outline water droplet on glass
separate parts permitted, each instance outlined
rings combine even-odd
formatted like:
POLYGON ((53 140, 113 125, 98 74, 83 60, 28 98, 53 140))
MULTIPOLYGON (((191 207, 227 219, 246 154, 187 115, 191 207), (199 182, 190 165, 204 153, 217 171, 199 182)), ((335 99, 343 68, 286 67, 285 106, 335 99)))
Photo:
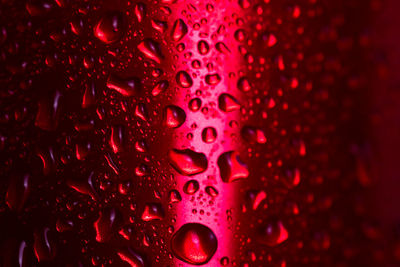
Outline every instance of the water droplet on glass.
POLYGON ((208 74, 207 76, 206 74, 205 80, 208 85, 217 85, 221 80, 221 78, 219 74, 208 74))
POLYGON ((153 87, 152 94, 153 96, 157 96, 158 95, 162 92, 166 91, 167 90, 169 86, 169 82, 165 80, 163 80, 159 82, 153 87))
POLYGON ((96 38, 107 44, 109 44, 118 41, 122 36, 124 32, 125 25, 125 18, 122 12, 112 12, 107 14, 103 17, 102 17, 94 28, 94 34, 96 38))
POLYGON ((198 111, 201 108, 202 102, 200 98, 194 98, 189 101, 189 109, 194 112, 198 111))
POLYGON ((151 39, 145 39, 145 40, 141 42, 138 46, 139 51, 143 53, 147 58, 153 60, 158 63, 161 63, 161 61, 163 58, 163 56, 161 52, 161 49, 158 43, 151 39))
POLYGON ((176 75, 176 80, 178 85, 184 88, 188 88, 192 86, 193 82, 192 78, 190 76, 187 72, 183 71, 179 71, 176 75))
POLYGON ((184 225, 173 235, 171 243, 171 247, 173 252, 176 257, 185 262, 190 264, 199 265, 206 264, 212 257, 215 253, 217 249, 218 245, 216 236, 211 229, 204 225, 197 223, 189 223, 184 225))
POLYGON ((126 248, 118 251, 117 254, 120 258, 120 259, 126 263, 131 267, 144 267, 146 266, 144 258, 136 252, 134 251, 130 248, 126 248))
POLYGON ((116 125, 118 126, 114 126, 111 128, 110 145, 114 153, 118 153, 122 151, 123 150, 124 142, 124 137, 125 133, 124 128, 122 125, 116 125))
POLYGON ((229 151, 224 153, 219 156, 217 163, 220 171, 220 175, 222 180, 227 183, 235 181, 239 179, 244 179, 248 177, 249 173, 249 172, 246 165, 240 160, 238 152, 233 151, 229 151))
POLYGON ((202 40, 200 41, 199 41, 197 46, 198 50, 198 52, 202 55, 204 55, 208 53, 209 51, 209 45, 206 41, 202 40))
POLYGON ((134 11, 136 18, 137 19, 139 23, 143 20, 146 13, 146 7, 144 3, 137 3, 135 6, 134 11))
POLYGON ((199 189, 200 186, 199 185, 198 181, 194 180, 189 180, 191 181, 186 182, 183 188, 183 191, 187 194, 192 195, 196 193, 199 189))
POLYGON ((207 127, 203 129, 202 134, 202 138, 203 142, 207 143, 211 143, 215 141, 217 136, 217 132, 215 128, 213 127, 207 127))
POLYGON ((229 112, 234 111, 240 109, 240 105, 238 101, 231 95, 226 93, 224 93, 220 95, 218 99, 218 103, 219 109, 225 112, 229 112))
POLYGON ((179 203, 182 199, 181 195, 180 195, 179 191, 175 190, 171 190, 169 193, 169 203, 179 203))
POLYGON ((134 77, 122 78, 114 74, 111 74, 108 78, 107 83, 107 87, 118 92, 119 93, 124 96, 131 96, 135 95, 140 91, 141 85, 140 81, 138 78, 134 77))
POLYGON ((208 161, 205 154, 196 152, 192 150, 188 149, 181 150, 173 149, 169 151, 169 156, 171 164, 179 173, 183 175, 190 176, 204 172, 208 166, 208 161))
POLYGON ((141 216, 141 219, 144 221, 162 220, 164 217, 164 210, 161 204, 159 203, 149 203, 145 205, 143 212, 141 216))
POLYGON ((94 226, 96 233, 96 241, 101 242, 106 242, 110 240, 114 234, 118 229, 120 225, 121 218, 121 214, 114 208, 106 208, 101 211, 100 214, 99 218, 94 222, 94 226))
POLYGON ((241 131, 241 136, 242 134, 243 139, 250 143, 257 143, 262 144, 266 143, 266 138, 264 133, 263 130, 255 127, 249 126, 244 126, 241 131))
POLYGON ((264 225, 260 227, 258 235, 258 242, 265 245, 271 246, 275 246, 280 244, 286 240, 287 240, 288 236, 288 232, 280 220, 274 219, 269 219, 264 225))
POLYGON ((188 31, 187 25, 185 23, 182 19, 177 19, 174 23, 171 34, 171 38, 176 42, 180 41, 187 33, 188 31))
POLYGON ((6 193, 5 200, 6 203, 11 210, 20 211, 21 211, 28 197, 30 189, 31 182, 31 178, 29 174, 26 174, 22 175, 16 175, 12 177, 6 193))
POLYGON ((186 114, 183 109, 180 108, 180 107, 173 105, 169 105, 171 106, 167 106, 164 110, 164 125, 165 125, 170 128, 177 128, 179 127, 185 122, 186 118, 186 114))
POLYGON ((251 85, 249 79, 245 77, 241 77, 241 79, 240 77, 237 83, 237 87, 240 91, 247 92, 251 90, 251 85))
POLYGON ((212 186, 207 186, 205 189, 206 192, 209 196, 213 197, 217 197, 219 193, 218 193, 217 189, 216 189, 212 186))

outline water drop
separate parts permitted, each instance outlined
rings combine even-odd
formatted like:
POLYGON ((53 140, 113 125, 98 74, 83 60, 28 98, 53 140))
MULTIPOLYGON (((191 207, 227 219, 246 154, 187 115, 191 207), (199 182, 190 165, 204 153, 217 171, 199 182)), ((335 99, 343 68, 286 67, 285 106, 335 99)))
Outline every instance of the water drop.
POLYGON ((136 17, 139 23, 143 20, 146 13, 146 7, 144 3, 138 3, 135 5, 134 12, 136 17))
POLYGON ((249 173, 249 172, 246 165, 240 160, 238 152, 233 151, 229 151, 220 155, 217 162, 220 171, 220 175, 222 180, 227 183, 235 181, 239 179, 244 179, 248 177, 249 173))
POLYGON ((124 142, 124 137, 125 133, 124 128, 122 125, 116 125, 118 126, 113 126, 111 130, 110 143, 110 145, 114 153, 118 153, 122 151, 123 150, 124 142))
POLYGON ((229 112, 234 111, 240 109, 240 105, 238 101, 231 95, 226 93, 224 93, 220 95, 218 99, 218 103, 219 109, 225 112, 229 112))
POLYGON ((208 53, 209 51, 209 45, 206 41, 202 40, 200 41, 199 41, 197 46, 198 50, 198 52, 202 55, 204 55, 208 53))
POLYGON ((199 185, 198 181, 194 180, 189 180, 191 181, 186 182, 183 188, 183 190, 186 194, 191 195, 195 194, 199 189, 200 186, 199 185))
POLYGON ((188 31, 187 25, 185 23, 182 19, 177 19, 174 24, 172 30, 171 34, 171 38, 176 42, 180 41, 187 33, 188 31))
POLYGON ((192 150, 188 149, 181 150, 173 149, 169 151, 169 156, 171 164, 179 173, 183 175, 190 176, 198 174, 203 172, 207 169, 208 165, 208 161, 205 154, 196 152, 192 150))
POLYGON ((96 241, 101 242, 106 242, 110 240, 114 234, 116 230, 118 230, 120 224, 121 218, 121 214, 114 208, 107 208, 103 210, 102 210, 98 219, 94 222, 94 226, 96 233, 96 241))
POLYGON ((185 71, 179 71, 176 75, 176 81, 178 85, 184 88, 188 88, 192 86, 193 85, 193 81, 189 74, 185 71))
POLYGON ((264 133, 263 130, 255 127, 249 126, 244 126, 241 131, 241 135, 243 139, 250 143, 257 143, 262 144, 266 143, 266 138, 264 133))
POLYGON ((247 92, 251 90, 251 86, 250 82, 247 77, 243 77, 239 78, 239 79, 237 83, 237 87, 240 91, 245 92, 247 92))
POLYGON ((174 105, 169 105, 171 106, 167 106, 164 110, 164 125, 165 125, 170 128, 177 128, 179 127, 185 122, 186 118, 186 114, 183 109, 179 107, 174 105))
POLYGON ((202 138, 203 142, 207 143, 211 143, 215 141, 217 136, 217 132, 215 128, 213 127, 207 127, 203 129, 202 134, 202 138))
POLYGON ((208 74, 207 76, 206 74, 205 80, 208 85, 217 85, 221 80, 221 78, 219 74, 208 74))
POLYGON ((121 12, 114 12, 106 14, 103 18, 102 17, 94 28, 94 34, 96 38, 107 44, 109 44, 118 41, 122 37, 125 26, 125 18, 121 12))
POLYGON ((180 195, 179 191, 175 190, 171 190, 169 193, 169 203, 179 203, 182 199, 181 195, 180 195))
POLYGON ((275 246, 280 244, 286 240, 287 240, 288 236, 288 232, 284 226, 283 226, 282 222, 276 219, 269 219, 264 225, 259 228, 258 242, 265 245, 271 246, 275 246))
POLYGON ((217 189, 216 189, 212 186, 208 186, 205 188, 205 192, 210 196, 213 197, 217 197, 219 193, 218 193, 217 189))
POLYGON ((144 221, 162 220, 164 217, 164 210, 161 204, 159 203, 150 203, 146 204, 142 213, 141 218, 144 221))
POLYGON ((143 257, 136 252, 129 248, 125 248, 118 251, 117 254, 120 258, 123 261, 132 267, 145 267, 146 265, 143 257))
POLYGON ((202 104, 202 102, 200 98, 194 98, 189 101, 189 109, 194 112, 198 111, 200 108, 202 104))
POLYGON ((205 264, 212 258, 216 251, 218 246, 217 238, 211 229, 204 225, 197 223, 187 223, 180 228, 172 237, 171 246, 173 252, 176 257, 185 262, 190 264, 199 265, 205 264))
POLYGON ((152 95, 155 96, 159 95, 162 91, 163 92, 168 89, 169 85, 169 82, 165 80, 163 80, 159 82, 153 87, 152 91, 152 95))
POLYGON ((153 60, 158 63, 161 63, 161 61, 163 58, 163 56, 161 52, 161 49, 158 43, 151 39, 145 39, 145 40, 141 42, 138 46, 139 51, 143 53, 147 58, 153 60))
POLYGON ((122 78, 114 74, 111 74, 108 78, 107 83, 107 87, 118 92, 119 93, 124 96, 132 96, 138 94, 141 88, 141 84, 139 79, 135 77, 122 78))

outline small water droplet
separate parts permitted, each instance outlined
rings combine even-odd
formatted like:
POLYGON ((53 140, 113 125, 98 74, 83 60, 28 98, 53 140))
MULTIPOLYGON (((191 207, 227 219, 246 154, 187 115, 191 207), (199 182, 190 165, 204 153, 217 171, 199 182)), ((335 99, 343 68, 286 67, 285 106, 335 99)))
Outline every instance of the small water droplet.
POLYGON ((219 74, 215 73, 216 74, 210 74, 206 75, 205 80, 208 85, 217 85, 221 80, 221 78, 219 74))
POLYGON ((209 45, 206 41, 202 40, 200 41, 199 41, 197 46, 198 50, 198 52, 202 55, 206 55, 209 51, 209 45))
POLYGON ((200 98, 194 98, 189 101, 189 109, 194 112, 198 111, 201 107, 202 103, 200 98))
POLYGON ((191 181, 186 182, 183 188, 183 190, 186 194, 191 195, 195 194, 199 189, 200 186, 199 185, 198 181, 194 180, 189 180, 191 181))
POLYGON ((203 142, 207 143, 211 143, 215 141, 217 136, 217 132, 215 128, 213 127, 207 127, 203 129, 202 134, 202 138, 203 142))

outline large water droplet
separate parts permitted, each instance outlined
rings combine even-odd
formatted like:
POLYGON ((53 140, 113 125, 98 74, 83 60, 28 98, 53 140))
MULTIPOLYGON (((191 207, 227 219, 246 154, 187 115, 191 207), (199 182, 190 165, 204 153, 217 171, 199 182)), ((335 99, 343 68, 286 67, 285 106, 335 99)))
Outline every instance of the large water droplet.
POLYGON ((169 105, 171 106, 167 106, 164 111, 164 125, 165 125, 170 128, 177 128, 179 127, 185 122, 186 118, 186 114, 183 109, 180 108, 180 107, 173 105, 169 105))
POLYGON ((233 151, 229 151, 220 155, 217 162, 220 172, 221 179, 225 182, 232 182, 239 179, 244 179, 248 177, 249 173, 247 166, 240 160, 238 152, 233 151))
POLYGON ((132 96, 136 94, 140 91, 141 85, 140 81, 137 77, 122 78, 114 74, 111 74, 108 79, 107 82, 107 87, 111 89, 116 91, 124 96, 132 96))
POLYGON ((103 17, 102 17, 94 28, 94 34, 96 38, 107 44, 109 44, 118 41, 122 36, 124 31, 125 25, 125 19, 123 13, 119 12, 113 12, 107 14, 103 17))
POLYGON ((283 242, 288 239, 288 233, 286 229, 283 225, 282 222, 276 219, 269 219, 259 230, 258 241, 259 243, 264 244, 270 246, 275 246, 282 243, 283 242))
POLYGON ((59 91, 55 91, 54 93, 42 97, 39 102, 39 108, 36 116, 35 125, 36 126, 44 130, 53 131, 57 128, 62 106, 63 95, 59 91))
POLYGON ((189 223, 184 225, 173 235, 171 247, 173 252, 176 257, 185 262, 196 265, 201 265, 207 263, 212 257, 215 253, 217 249, 218 245, 217 239, 215 235, 211 229, 204 225, 197 223, 189 223))
POLYGON ((39 262, 46 261, 48 261, 52 259, 56 256, 56 248, 55 237, 53 232, 51 232, 49 228, 45 227, 43 230, 34 232, 34 251, 37 258, 39 262))
POLYGON ((176 75, 176 80, 178 85, 184 88, 188 88, 192 86, 193 82, 193 81, 190 75, 185 71, 179 71, 176 75))
POLYGON ((172 30, 171 34, 171 38, 176 42, 179 41, 187 34, 188 30, 187 26, 183 20, 181 19, 177 19, 174 24, 172 30))
POLYGON ((145 205, 141 218, 143 221, 147 221, 160 220, 164 218, 164 210, 161 204, 159 203, 149 203, 145 205))
POLYGON ((220 95, 218 99, 218 105, 221 111, 228 112, 234 111, 240 109, 240 105, 238 101, 232 96, 229 94, 224 93, 220 95))
POLYGON ((155 61, 155 62, 160 63, 163 58, 163 56, 161 52, 161 49, 158 43, 151 39, 145 39, 145 40, 141 42, 138 46, 139 51, 141 52, 148 58, 155 61))
POLYGON ((198 111, 200 108, 202 104, 202 102, 200 98, 194 98, 189 101, 189 109, 194 112, 198 111))
POLYGON ((192 150, 188 149, 181 150, 173 149, 169 151, 169 156, 171 164, 180 174, 189 176, 201 173, 207 169, 208 165, 208 161, 205 154, 196 152, 192 150))

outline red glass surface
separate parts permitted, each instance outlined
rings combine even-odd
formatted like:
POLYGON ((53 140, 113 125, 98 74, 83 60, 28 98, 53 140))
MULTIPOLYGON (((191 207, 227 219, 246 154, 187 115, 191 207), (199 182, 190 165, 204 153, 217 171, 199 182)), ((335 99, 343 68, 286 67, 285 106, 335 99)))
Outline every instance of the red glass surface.
POLYGON ((281 266, 398 266, 400 261, 397 154, 398 148, 398 66, 399 52, 397 2, 393 0, 187 0, 130 1, 126 0, 83 1, 67 0, 1 0, 0 5, 0 94, 0 176, 0 266, 281 266))

